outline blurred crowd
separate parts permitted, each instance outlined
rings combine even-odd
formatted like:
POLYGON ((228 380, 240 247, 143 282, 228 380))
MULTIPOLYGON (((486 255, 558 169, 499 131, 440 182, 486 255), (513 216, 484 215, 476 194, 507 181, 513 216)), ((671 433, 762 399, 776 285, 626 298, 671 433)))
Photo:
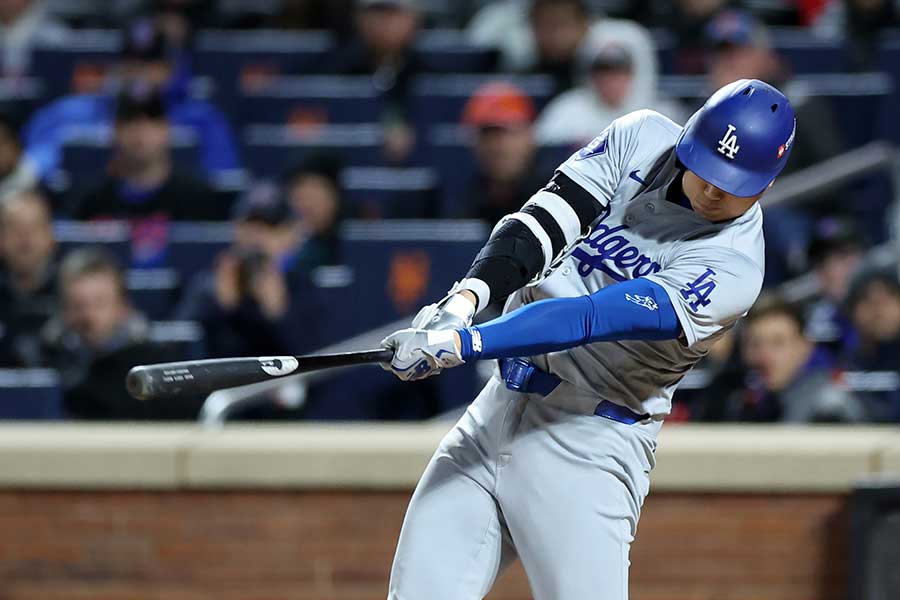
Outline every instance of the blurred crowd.
MULTIPOLYGON (((847 132, 826 96, 808 93, 795 65, 773 43, 773 28, 791 28, 814 40, 834 40, 847 59, 830 71, 847 73, 879 71, 879 41, 900 25, 900 3, 893 0, 804 0, 772 2, 601 0, 116 0, 0 0, 0 367, 52 368, 59 372, 67 414, 75 418, 195 418, 200 402, 138 403, 128 397, 121 382, 132 364, 184 359, 184 352, 154 337, 152 322, 131 299, 128 281, 133 270, 159 266, 156 253, 124 261, 101 243, 61 249, 56 233, 59 222, 127 222, 136 248, 173 223, 198 221, 231 224, 231 245, 181 284, 164 318, 199 323, 205 356, 300 354, 341 340, 330 339, 314 279, 318 268, 344 264, 339 231, 347 219, 479 219, 489 226, 519 207, 550 178, 556 165, 603 130, 611 121, 635 109, 652 108, 682 124, 712 90, 738 78, 759 78, 784 89, 797 108, 798 130, 788 176, 890 132, 847 132), (301 145, 339 123, 315 110, 293 110, 284 118, 253 114, 258 123, 276 124, 290 135, 276 168, 244 143, 252 126, 224 91, 238 86, 248 95, 285 76, 363 77, 375 92, 376 157, 365 164, 396 171, 396 179, 376 182, 377 202, 351 195, 353 155, 323 143, 293 161, 289 141, 301 145), (273 68, 264 60, 241 71, 238 82, 198 77, 197 38, 209 30, 325 33, 334 47, 306 65, 273 68), (478 57, 478 80, 452 122, 442 123, 463 148, 459 157, 433 152, 432 116, 419 114, 422 76, 453 73, 453 57, 428 55, 423 35, 449 31, 478 57), (75 71, 60 93, 34 100, 29 85, 60 89, 39 57, 48 51, 79 47, 80 33, 97 29, 117 31, 121 41, 111 63, 75 71), (100 164, 71 163, 67 144, 88 132, 99 136, 100 164), (440 173, 412 197, 408 174, 422 167, 440 173), (660 84, 662 75, 683 75, 696 84, 680 95, 660 84), (522 81, 531 75, 544 82, 539 94, 522 81), (672 49, 662 65, 660 45, 672 49)), ((811 202, 766 208, 766 290, 742 325, 721 340, 677 395, 673 420, 900 423, 900 288, 896 256, 875 260, 873 249, 891 243, 892 204, 898 191, 878 179, 818 194, 811 202)), ((348 147, 359 142, 363 129, 350 129, 348 147)))

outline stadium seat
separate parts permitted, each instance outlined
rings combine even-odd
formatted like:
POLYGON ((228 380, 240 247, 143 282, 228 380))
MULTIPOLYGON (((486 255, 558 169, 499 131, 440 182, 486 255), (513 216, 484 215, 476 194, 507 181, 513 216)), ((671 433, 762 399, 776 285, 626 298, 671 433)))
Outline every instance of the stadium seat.
MULTIPOLYGON (((351 294, 345 289, 335 288, 329 298, 329 313, 353 324, 341 323, 342 330, 357 334, 413 314, 420 306, 440 299, 455 280, 462 276, 489 234, 489 227, 478 221, 448 220, 368 222, 352 221, 345 224, 341 233, 341 253, 347 264, 352 265, 352 289, 366 291, 365 302, 361 304, 357 294, 351 294)), ((358 370, 352 379, 337 377, 318 383, 311 388, 309 403, 304 412, 306 418, 330 420, 385 418, 419 418, 444 411, 469 401, 475 392, 476 378, 474 367, 465 366, 423 384, 401 384, 375 370, 358 370), (411 396, 416 398, 416 402, 404 403, 400 400, 411 396), (364 388, 369 392, 362 396, 355 392, 364 388)))
POLYGON ((117 61, 122 45, 121 32, 114 30, 78 30, 69 35, 65 44, 36 48, 32 55, 31 71, 45 83, 47 97, 56 97, 75 92, 95 92, 99 90, 111 66, 117 61))
POLYGON ((495 48, 480 47, 471 45, 468 41, 464 32, 458 30, 445 29, 425 30, 418 37, 415 47, 422 62, 423 71, 434 73, 486 73, 494 71, 498 63, 499 53, 495 48))
POLYGON ((882 137, 890 140, 896 144, 900 144, 900 121, 897 117, 897 108, 900 104, 900 34, 891 36, 886 36, 881 45, 878 60, 879 67, 892 75, 894 84, 894 88, 891 97, 881 108, 876 129, 882 137))
POLYGON ((411 103, 411 112, 414 125, 421 131, 436 123, 459 123, 466 102, 478 88, 486 83, 502 79, 513 83, 518 86, 533 99, 538 110, 545 105, 553 91, 554 85, 551 78, 541 75, 520 76, 516 77, 489 75, 422 75, 413 82, 413 95, 411 103))
POLYGON ((233 237, 233 230, 231 225, 227 223, 171 223, 169 231, 167 254, 167 264, 178 271, 183 280, 187 281, 198 273, 212 268, 218 255, 230 245, 233 237))
MULTIPOLYGON (((792 74, 823 73, 845 70, 851 67, 848 52, 841 41, 816 36, 806 29, 783 27, 781 28, 771 28, 771 43, 776 52, 788 65, 792 74)), ((675 36, 667 30, 655 29, 653 32, 661 74, 674 74, 676 69, 677 50, 675 36)))
POLYGON ((64 415, 59 377, 56 371, 49 369, 0 369, 0 419, 21 419, 34 420, 61 419, 64 415))
POLYGON ((355 306, 352 312, 359 313, 362 328, 370 328, 405 316, 418 309, 419 305, 442 297, 456 279, 463 275, 489 234, 490 227, 478 221, 454 220, 420 220, 392 221, 374 222, 348 221, 341 230, 341 254, 344 263, 352 266, 355 274, 354 289, 368 291, 366 298, 366 310, 361 310, 357 296, 347 299, 348 307, 355 306))
POLYGON ((47 99, 47 87, 42 79, 37 77, 0 77, 0 111, 18 120, 22 121, 47 99))
POLYGON ((172 354, 180 360, 198 359, 206 356, 204 344, 204 332, 199 323, 191 321, 179 321, 157 320, 150 323, 149 339, 156 343, 165 344, 172 349, 172 354))
POLYGON ((225 108, 235 109, 234 101, 243 87, 250 88, 281 76, 317 72, 323 58, 333 51, 335 44, 334 36, 330 32, 319 31, 249 30, 245 31, 207 30, 198 32, 195 43, 192 67, 195 75, 209 77, 214 83, 217 99, 225 108))
POLYGON ((440 208, 440 189, 439 176, 434 169, 422 167, 400 168, 376 167, 348 167, 342 172, 341 182, 350 214, 360 218, 426 218, 439 216, 440 208))
POLYGON ((60 253, 64 254, 74 248, 81 246, 101 246, 111 253, 124 265, 128 265, 131 257, 130 230, 128 223, 119 221, 83 222, 64 220, 54 221, 54 231, 60 253))
POLYGON ((72 221, 56 221, 55 226, 56 235, 62 254, 77 246, 96 245, 103 247, 113 254, 123 265, 137 269, 158 269, 170 267, 176 270, 179 281, 184 281, 201 271, 211 267, 217 255, 232 242, 232 226, 227 223, 140 223, 133 225, 123 221, 78 222, 72 221), (134 231, 141 227, 143 231, 134 231))
POLYGON ((126 282, 130 298, 134 305, 150 319, 164 319, 170 316, 175 304, 182 279, 177 270, 170 268, 155 268, 153 269, 129 269, 126 275, 126 282))
POLYGON ((335 154, 345 166, 370 166, 380 164, 382 157, 383 130, 377 123, 353 124, 341 124, 301 127, 256 123, 243 128, 245 166, 258 177, 269 178, 280 177, 314 153, 325 152, 335 154))
POLYGON ((360 76, 278 76, 257 85, 242 86, 235 118, 241 124, 259 122, 262 117, 268 123, 300 125, 334 123, 370 123, 380 120, 382 104, 379 92, 374 86, 370 77, 360 76))

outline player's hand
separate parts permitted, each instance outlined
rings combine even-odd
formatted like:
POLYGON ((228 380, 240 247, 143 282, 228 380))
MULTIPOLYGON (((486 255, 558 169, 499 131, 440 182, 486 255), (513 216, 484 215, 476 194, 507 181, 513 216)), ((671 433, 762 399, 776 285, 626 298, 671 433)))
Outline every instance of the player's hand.
POLYGON ((393 359, 389 365, 382 363, 382 368, 392 371, 399 379, 406 381, 422 379, 440 373, 443 369, 457 366, 464 363, 461 357, 455 330, 432 331, 428 330, 410 328, 397 331, 384 339, 381 345, 394 351, 393 359))

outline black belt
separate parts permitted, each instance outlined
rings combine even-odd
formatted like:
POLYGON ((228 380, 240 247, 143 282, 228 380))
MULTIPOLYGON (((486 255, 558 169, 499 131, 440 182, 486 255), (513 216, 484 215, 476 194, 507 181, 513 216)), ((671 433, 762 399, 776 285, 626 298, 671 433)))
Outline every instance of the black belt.
MULTIPOLYGON (((501 376, 505 383, 507 388, 513 391, 524 393, 537 393, 543 396, 550 394, 562 381, 554 375, 542 371, 529 361, 519 358, 505 358, 499 360, 501 376)), ((625 424, 633 424, 650 418, 649 414, 638 414, 626 407, 604 400, 597 405, 593 414, 625 424)))

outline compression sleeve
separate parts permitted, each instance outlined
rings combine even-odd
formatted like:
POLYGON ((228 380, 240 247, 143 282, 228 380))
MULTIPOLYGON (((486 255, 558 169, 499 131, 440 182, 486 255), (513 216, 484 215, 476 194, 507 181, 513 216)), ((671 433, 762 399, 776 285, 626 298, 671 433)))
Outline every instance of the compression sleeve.
POLYGON ((665 290, 658 284, 642 277, 604 288, 590 295, 577 297, 548 299, 524 306, 510 313, 481 325, 459 330, 462 346, 462 358, 467 361, 472 359, 532 356, 566 349, 594 342, 620 340, 657 340, 674 339, 680 336, 681 328, 674 308, 665 290))
POLYGON ((466 276, 466 281, 480 281, 479 288, 471 287, 478 299, 476 312, 482 310, 489 302, 501 300, 527 284, 540 274, 548 275, 566 253, 572 249, 597 221, 608 202, 607 198, 595 198, 565 174, 557 172, 546 187, 534 195, 519 211, 506 216, 497 224, 488 241, 477 256, 466 276))

